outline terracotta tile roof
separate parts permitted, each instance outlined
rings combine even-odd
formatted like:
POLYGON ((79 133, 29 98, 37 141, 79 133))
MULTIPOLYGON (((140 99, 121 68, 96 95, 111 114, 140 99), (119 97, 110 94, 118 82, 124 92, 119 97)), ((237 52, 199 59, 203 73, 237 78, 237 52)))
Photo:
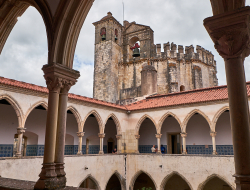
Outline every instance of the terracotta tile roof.
MULTIPOLYGON (((220 86, 200 89, 181 92, 166 94, 161 94, 148 97, 146 99, 124 106, 95 99, 69 93, 69 98, 95 104, 116 108, 124 110, 129 110, 131 111, 136 110, 140 110, 153 108, 164 107, 176 106, 181 105, 199 103, 203 103, 213 101, 227 100, 228 98, 227 86, 225 84, 224 86, 220 86)), ((15 80, 2 77, 0 77, 0 84, 8 85, 38 92, 48 93, 48 88, 40 86, 15 80)), ((250 96, 250 82, 246 82, 248 96, 250 96)))
MULTIPOLYGON (((32 84, 19 81, 2 77, 0 77, 0 84, 2 84, 17 87, 21 88, 38 92, 48 93, 48 89, 45 87, 40 86, 32 84)), ((73 99, 78 100, 84 101, 89 103, 93 103, 97 104, 111 107, 120 109, 127 110, 125 106, 118 105, 116 104, 103 101, 95 99, 69 93, 69 98, 73 99)))

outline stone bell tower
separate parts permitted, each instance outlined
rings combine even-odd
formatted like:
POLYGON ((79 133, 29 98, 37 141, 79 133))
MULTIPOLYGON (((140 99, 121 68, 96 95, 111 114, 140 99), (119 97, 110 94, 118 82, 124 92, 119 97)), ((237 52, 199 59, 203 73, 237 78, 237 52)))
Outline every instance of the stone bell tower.
POLYGON ((108 12, 106 16, 100 20, 92 24, 95 26, 95 49, 94 72, 94 77, 93 96, 94 98, 105 101, 115 103, 118 99, 118 64, 122 58, 122 25, 113 17, 111 12, 108 12))

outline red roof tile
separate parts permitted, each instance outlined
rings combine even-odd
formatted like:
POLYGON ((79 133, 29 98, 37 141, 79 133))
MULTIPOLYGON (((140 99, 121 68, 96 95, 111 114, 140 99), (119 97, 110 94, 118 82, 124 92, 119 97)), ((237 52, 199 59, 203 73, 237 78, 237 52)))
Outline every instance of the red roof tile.
MULTIPOLYGON (((199 103, 203 103, 213 101, 225 100, 228 99, 227 85, 223 85, 225 86, 220 86, 200 89, 181 92, 166 94, 161 94, 148 97, 145 99, 131 104, 126 106, 119 105, 95 99, 82 96, 69 93, 69 98, 71 99, 80 100, 86 102, 97 104, 101 105, 120 109, 125 110, 131 110, 129 111, 163 107, 165 107, 181 105, 199 103)), ((8 85, 35 91, 39 92, 48 93, 48 88, 44 87, 15 80, 2 77, 0 77, 0 84, 8 85)), ((250 82, 247 82, 247 91, 249 97, 250 95, 250 82)))

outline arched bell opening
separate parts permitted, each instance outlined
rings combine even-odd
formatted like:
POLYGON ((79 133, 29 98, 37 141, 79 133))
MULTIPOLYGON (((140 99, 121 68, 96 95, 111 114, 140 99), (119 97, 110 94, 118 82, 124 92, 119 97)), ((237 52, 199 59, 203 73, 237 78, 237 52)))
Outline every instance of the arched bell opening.
POLYGON ((100 34, 102 41, 105 41, 106 39, 106 28, 104 26, 102 29, 101 27, 100 34))
POLYGON ((143 173, 140 174, 136 179, 134 183, 133 190, 156 190, 156 189, 155 185, 153 181, 147 174, 143 172, 143 173))
POLYGON ((119 179, 118 178, 116 174, 113 174, 109 180, 106 187, 106 190, 122 190, 121 184, 119 179))
POLYGON ((215 140, 216 138, 216 150, 219 155, 232 155, 234 154, 233 149, 232 138, 232 134, 230 121, 230 117, 229 110, 227 110, 221 114, 218 119, 216 123, 215 129, 216 133, 215 140))
POLYGON ((176 174, 175 174, 169 178, 164 187, 164 190, 181 190, 179 189, 187 190, 191 190, 191 189, 188 183, 180 176, 176 174))
POLYGON ((138 37, 134 37, 129 40, 130 51, 129 58, 135 57, 133 58, 140 57, 140 41, 138 37))
POLYGON ((118 42, 118 31, 119 30, 115 29, 115 42, 118 42))

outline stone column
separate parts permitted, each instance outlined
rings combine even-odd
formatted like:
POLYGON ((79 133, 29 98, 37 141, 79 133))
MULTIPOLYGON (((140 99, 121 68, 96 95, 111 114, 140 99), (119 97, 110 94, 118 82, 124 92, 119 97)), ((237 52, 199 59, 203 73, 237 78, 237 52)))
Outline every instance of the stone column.
POLYGON ((216 144, 215 137, 217 133, 218 132, 210 132, 210 135, 212 138, 213 152, 212 154, 215 155, 217 155, 216 148, 216 144))
POLYGON ((103 147, 103 142, 105 135, 104 133, 99 133, 98 135, 100 139, 100 149, 99 154, 104 154, 103 147))
POLYGON ((215 43, 215 47, 220 55, 224 58, 226 71, 230 113, 230 118, 233 141, 235 166, 236 190, 250 190, 250 139, 249 116, 249 111, 244 68, 244 58, 249 55, 250 51, 250 37, 249 33, 250 29, 249 25, 250 7, 245 7, 239 9, 211 17, 204 20, 204 24, 210 36, 215 43))
POLYGON ((25 133, 25 129, 27 128, 18 127, 17 130, 18 137, 17 150, 16 156, 18 157, 22 157, 22 145, 23 141, 22 143, 23 137, 23 133, 25 133))
POLYGON ((186 141, 187 133, 183 132, 181 133, 180 133, 182 138, 182 142, 183 150, 182 154, 187 154, 186 145, 186 141))
POLYGON ((84 132, 77 132, 77 135, 79 139, 78 140, 78 151, 77 155, 82 155, 82 137, 84 136, 84 132))
MULTIPOLYGON (((42 68, 45 74, 46 83, 49 91, 48 100, 48 105, 46 126, 45 139, 44 153, 43 164, 42 170, 39 176, 40 178, 36 183, 34 189, 53 189, 64 186, 66 185, 64 184, 61 185, 60 180, 57 179, 57 174, 55 170, 55 151, 57 146, 58 150, 57 155, 59 151, 62 157, 61 160, 63 160, 64 156, 62 152, 64 153, 64 148, 61 147, 64 146, 64 142, 60 147, 60 142, 65 141, 65 137, 62 137, 64 133, 62 130, 62 133, 57 130, 58 126, 58 120, 59 100, 59 96, 64 83, 65 78, 69 78, 72 79, 72 77, 69 77, 68 71, 72 71, 61 64, 51 64, 49 65, 44 65, 42 68), (61 133, 58 136, 61 140, 57 143, 57 133, 61 133)), ((60 104, 60 112, 59 110, 60 116, 60 127, 61 129, 64 118, 66 122, 66 117, 62 117, 63 106, 67 105, 67 101, 65 97, 61 97, 60 104)), ((79 72, 75 72, 77 79, 79 76, 79 72)))
POLYGON ((160 140, 162 135, 163 134, 156 134, 157 142, 158 149, 157 154, 161 154, 161 146, 160 148, 161 144, 160 140))
POLYGON ((118 154, 122 153, 121 146, 122 135, 120 134, 121 135, 116 135, 117 141, 117 154, 118 154))
POLYGON ((136 141, 136 148, 135 146, 136 150, 135 148, 135 153, 139 153, 139 141, 140 135, 135 135, 136 141))

